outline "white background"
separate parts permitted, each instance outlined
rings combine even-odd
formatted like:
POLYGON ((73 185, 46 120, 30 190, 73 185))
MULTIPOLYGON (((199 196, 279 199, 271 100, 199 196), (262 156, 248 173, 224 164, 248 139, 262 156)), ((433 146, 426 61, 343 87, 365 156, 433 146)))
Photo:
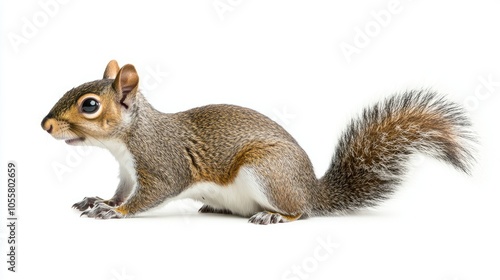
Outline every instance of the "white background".
POLYGON ((498 185, 500 77, 499 5, 494 1, 291 1, 210 0, 200 1, 10 1, 1 1, 0 14, 1 174, 1 279, 371 279, 419 279, 434 280, 500 279, 500 210, 498 185), (138 69, 144 94, 155 107, 165 112, 174 112, 210 103, 231 103, 253 108, 275 119, 292 134, 309 154, 319 177, 326 170, 338 137, 350 118, 365 106, 399 91, 415 88, 432 88, 467 106, 480 140, 479 161, 471 178, 435 160, 418 156, 412 161, 412 168, 399 192, 380 207, 341 217, 312 218, 292 223, 267 226, 248 225, 246 219, 230 216, 197 214, 198 204, 186 200, 128 219, 103 221, 83 218, 69 206, 86 196, 111 197, 117 183, 118 165, 107 151, 96 149, 77 150, 51 138, 39 125, 54 103, 68 90, 84 82, 101 78, 105 65, 111 59, 117 59, 121 64, 132 63, 138 69), (9 159, 18 163, 18 273, 8 272, 6 261, 6 166, 9 159), (346 56, 340 46, 356 48, 356 53, 346 56), (214 2, 219 8, 230 7, 226 12, 214 8, 214 2))

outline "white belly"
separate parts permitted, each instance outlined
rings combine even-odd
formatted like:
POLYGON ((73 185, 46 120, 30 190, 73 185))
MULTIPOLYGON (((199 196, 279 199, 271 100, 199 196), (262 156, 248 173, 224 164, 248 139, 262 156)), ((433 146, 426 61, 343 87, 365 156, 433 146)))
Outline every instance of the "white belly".
POLYGON ((200 201, 213 207, 219 209, 225 209, 229 210, 234 214, 245 216, 250 216, 263 210, 276 211, 269 201, 257 177, 250 168, 242 167, 239 172, 233 183, 223 186, 218 185, 212 182, 204 182, 196 183, 192 185, 175 198, 177 199, 188 198, 200 201))

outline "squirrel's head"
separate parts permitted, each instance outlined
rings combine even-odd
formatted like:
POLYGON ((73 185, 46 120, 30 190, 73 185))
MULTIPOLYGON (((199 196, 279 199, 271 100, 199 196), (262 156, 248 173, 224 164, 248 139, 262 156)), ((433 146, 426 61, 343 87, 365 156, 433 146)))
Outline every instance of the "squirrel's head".
POLYGON ((68 144, 76 145, 89 144, 95 140, 99 142, 104 139, 108 139, 113 136, 123 128, 129 118, 127 116, 132 108, 138 92, 139 77, 133 65, 127 64, 120 69, 116 61, 112 60, 108 64, 104 72, 103 79, 90 82, 81 85, 68 91, 54 106, 46 117, 42 120, 41 127, 55 138, 63 140, 68 144))

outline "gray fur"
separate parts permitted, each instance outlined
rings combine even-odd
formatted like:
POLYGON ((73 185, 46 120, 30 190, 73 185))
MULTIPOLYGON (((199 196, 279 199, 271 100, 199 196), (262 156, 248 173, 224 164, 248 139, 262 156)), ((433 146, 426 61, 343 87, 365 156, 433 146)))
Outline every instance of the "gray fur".
MULTIPOLYGON (((317 179, 309 158, 293 137, 274 121, 251 109, 229 105, 210 105, 172 114, 166 114, 155 110, 137 90, 138 78, 133 66, 127 65, 118 72, 116 80, 104 79, 84 84, 67 92, 42 121, 42 127, 51 134, 72 135, 93 144, 107 148, 120 160, 120 152, 126 151, 128 158, 120 162, 121 181, 113 199, 105 200, 95 197, 86 198, 73 206, 80 210, 89 217, 104 218, 119 218, 145 211, 168 201, 197 183, 204 182, 214 183, 223 188, 230 186, 243 166, 251 169, 265 197, 259 212, 251 214, 250 222, 264 224, 292 221, 307 215, 329 215, 375 205, 391 195, 404 178, 410 156, 418 152, 426 154, 450 164, 468 174, 474 161, 473 152, 474 134, 470 131, 471 124, 462 107, 430 91, 410 91, 391 97, 364 110, 360 116, 352 120, 341 137, 329 169, 322 178, 317 179), (105 100, 107 111, 97 120, 83 120, 74 109, 77 99, 90 91, 105 100), (117 143, 122 150, 113 151, 112 145, 117 143), (63 117, 71 108, 73 113, 63 117), (96 127, 103 128, 96 133, 96 127)), ((224 205, 205 205, 199 212, 234 213, 224 205)), ((115 66, 106 68, 105 77, 114 75, 115 66)))
POLYGON ((419 91, 409 91, 402 94, 393 96, 364 110, 360 117, 354 119, 342 135, 329 168, 325 175, 320 179, 313 209, 313 215, 325 215, 372 206, 388 198, 402 181, 407 170, 410 156, 418 152, 426 154, 450 164, 459 170, 469 174, 474 158, 474 134, 471 130, 471 124, 462 107, 433 92, 423 90, 419 91))

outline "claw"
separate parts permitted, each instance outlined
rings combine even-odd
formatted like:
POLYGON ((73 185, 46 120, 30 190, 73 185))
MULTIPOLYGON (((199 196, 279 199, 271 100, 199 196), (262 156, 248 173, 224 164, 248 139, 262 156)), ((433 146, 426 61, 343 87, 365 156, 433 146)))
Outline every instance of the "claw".
POLYGON ((104 202, 97 202, 92 209, 82 212, 80 216, 86 215, 87 217, 92 218, 101 219, 120 218, 124 217, 124 215, 116 211, 116 208, 110 206, 104 202))
POLYGON ((250 223, 266 225, 269 224, 274 224, 288 222, 294 221, 299 219, 302 215, 301 213, 293 215, 286 215, 278 213, 277 213, 265 211, 257 213, 250 218, 248 222, 250 223))
POLYGON ((283 216, 277 213, 265 212, 259 212, 251 217, 248 222, 251 223, 264 225, 282 223, 284 222, 283 216))
POLYGON ((97 197, 86 197, 81 201, 74 204, 73 204, 72 208, 77 209, 81 211, 83 211, 89 208, 93 208, 97 202, 105 201, 101 198, 96 196, 97 197))

